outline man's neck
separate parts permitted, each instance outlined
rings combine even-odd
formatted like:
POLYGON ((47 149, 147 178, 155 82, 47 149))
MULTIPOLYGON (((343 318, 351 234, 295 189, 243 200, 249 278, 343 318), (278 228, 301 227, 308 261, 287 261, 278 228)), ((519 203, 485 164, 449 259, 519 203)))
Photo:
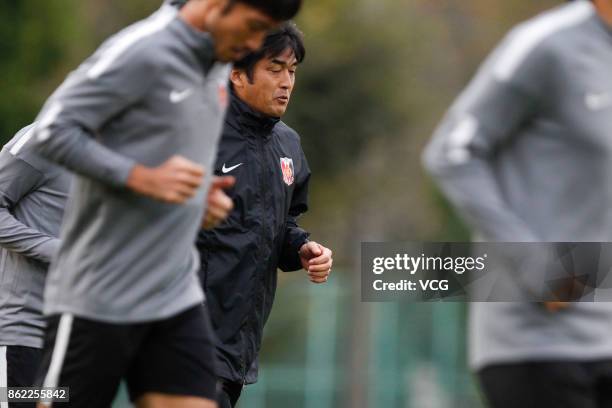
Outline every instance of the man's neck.
POLYGON ((266 115, 260 112, 249 104, 244 96, 245 95, 241 95, 241 92, 234 89, 232 91, 237 100, 238 100, 249 109, 253 115, 257 116, 266 117, 266 115))
POLYGON ((612 27, 612 0, 595 0, 594 2, 597 10, 602 19, 610 26, 612 27))

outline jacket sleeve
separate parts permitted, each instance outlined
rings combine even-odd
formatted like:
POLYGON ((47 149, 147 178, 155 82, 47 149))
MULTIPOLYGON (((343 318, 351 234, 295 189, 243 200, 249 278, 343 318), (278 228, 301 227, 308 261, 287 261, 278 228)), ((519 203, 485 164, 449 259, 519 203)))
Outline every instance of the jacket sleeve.
POLYGON ((467 88, 453 105, 435 132, 423 155, 424 164, 443 192, 472 230, 490 241, 539 241, 539 237, 522 218, 510 208, 500 190, 493 166, 497 150, 506 143, 510 143, 522 126, 527 125, 541 107, 547 79, 547 75, 551 75, 549 57, 545 49, 537 48, 527 51, 519 46, 525 41, 521 30, 511 34, 488 59, 467 88))
POLYGON ((304 154, 300 148, 302 165, 302 170, 296 180, 296 185, 293 193, 290 207, 286 223, 284 239, 279 259, 279 263, 278 267, 284 272, 296 271, 302 268, 300 258, 298 252, 302 245, 308 241, 309 233, 299 227, 297 221, 300 216, 308 210, 308 189, 311 172, 304 154))
POLYGON ((30 227, 15 218, 12 210, 24 196, 39 186, 44 180, 44 175, 38 170, 18 157, 14 156, 10 151, 5 148, 0 153, 0 246, 8 250, 41 262, 49 263, 56 253, 59 247, 59 239, 30 227))
MULTIPOLYGON (((554 76, 554 53, 542 46, 531 47, 530 38, 525 38, 525 30, 512 32, 485 63, 474 79, 451 108, 438 128, 426 149, 423 157, 425 166, 459 214, 477 236, 485 241, 502 242, 539 242, 543 239, 511 207, 501 190, 495 169, 496 155, 520 133, 522 127, 530 126, 540 112, 546 112, 554 102, 554 89, 549 82, 554 76)), ((520 288, 534 299, 541 299, 544 280, 547 273, 546 268, 537 259, 526 267, 527 251, 510 246, 499 250, 508 263, 520 288)))
POLYGON ((112 119, 139 101, 143 96, 155 75, 155 66, 145 54, 143 50, 128 50, 117 57, 112 43, 93 56, 91 61, 86 61, 75 73, 71 74, 47 102, 37 120, 37 126, 34 134, 36 151, 48 159, 61 165, 74 172, 111 186, 124 186, 135 162, 103 145, 103 141, 98 141, 99 131, 112 119))

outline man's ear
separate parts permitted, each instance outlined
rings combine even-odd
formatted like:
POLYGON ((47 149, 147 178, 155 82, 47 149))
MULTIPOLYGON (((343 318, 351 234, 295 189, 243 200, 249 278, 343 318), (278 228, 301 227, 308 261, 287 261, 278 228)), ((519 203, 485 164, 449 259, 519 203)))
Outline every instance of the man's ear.
POLYGON ((233 69, 232 68, 230 76, 230 80, 232 83, 234 88, 236 89, 240 89, 244 88, 245 85, 248 78, 245 72, 241 70, 233 69))

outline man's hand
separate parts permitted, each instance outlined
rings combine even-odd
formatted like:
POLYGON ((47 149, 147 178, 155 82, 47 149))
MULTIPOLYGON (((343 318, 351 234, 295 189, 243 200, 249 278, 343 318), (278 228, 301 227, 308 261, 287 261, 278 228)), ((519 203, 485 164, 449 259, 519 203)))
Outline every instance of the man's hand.
POLYGON ((204 171, 203 167, 181 156, 173 156, 158 167, 152 168, 137 164, 133 168, 128 177, 127 183, 127 187, 135 192, 163 202, 178 204, 185 203, 188 199, 192 198, 203 181, 204 171))
POLYGON ((567 309, 571 304, 571 302, 551 301, 546 301, 548 302, 543 302, 543 306, 545 307, 548 312, 555 313, 561 310, 567 309))
POLYGON ((231 199, 223 190, 230 188, 235 184, 235 178, 231 176, 226 176, 222 177, 214 176, 209 191, 207 201, 207 209, 202 226, 205 229, 211 229, 215 227, 225 220, 233 208, 233 202, 231 199))
POLYGON ((331 272, 331 268, 333 263, 332 254, 331 250, 313 241, 305 243, 300 249, 299 254, 303 268, 307 270, 310 281, 314 283, 326 283, 331 272))

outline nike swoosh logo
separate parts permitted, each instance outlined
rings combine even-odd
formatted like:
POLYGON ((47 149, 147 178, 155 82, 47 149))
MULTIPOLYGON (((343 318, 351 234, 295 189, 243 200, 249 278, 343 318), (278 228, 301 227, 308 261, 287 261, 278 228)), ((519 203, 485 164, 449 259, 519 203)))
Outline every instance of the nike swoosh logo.
POLYGON ((612 97, 610 93, 603 92, 599 93, 590 93, 586 94, 585 99, 585 103, 587 107, 591 110, 595 111, 603 109, 612 106, 612 97))
POLYGON ((224 162, 222 169, 222 173, 226 174, 226 173, 230 172, 235 169, 242 165, 244 163, 240 163, 236 165, 230 167, 226 167, 224 162))
POLYGON ((193 93, 193 88, 189 88, 181 91, 175 90, 171 91, 170 95, 169 96, 170 101, 175 104, 179 103, 185 100, 190 97, 193 93))

